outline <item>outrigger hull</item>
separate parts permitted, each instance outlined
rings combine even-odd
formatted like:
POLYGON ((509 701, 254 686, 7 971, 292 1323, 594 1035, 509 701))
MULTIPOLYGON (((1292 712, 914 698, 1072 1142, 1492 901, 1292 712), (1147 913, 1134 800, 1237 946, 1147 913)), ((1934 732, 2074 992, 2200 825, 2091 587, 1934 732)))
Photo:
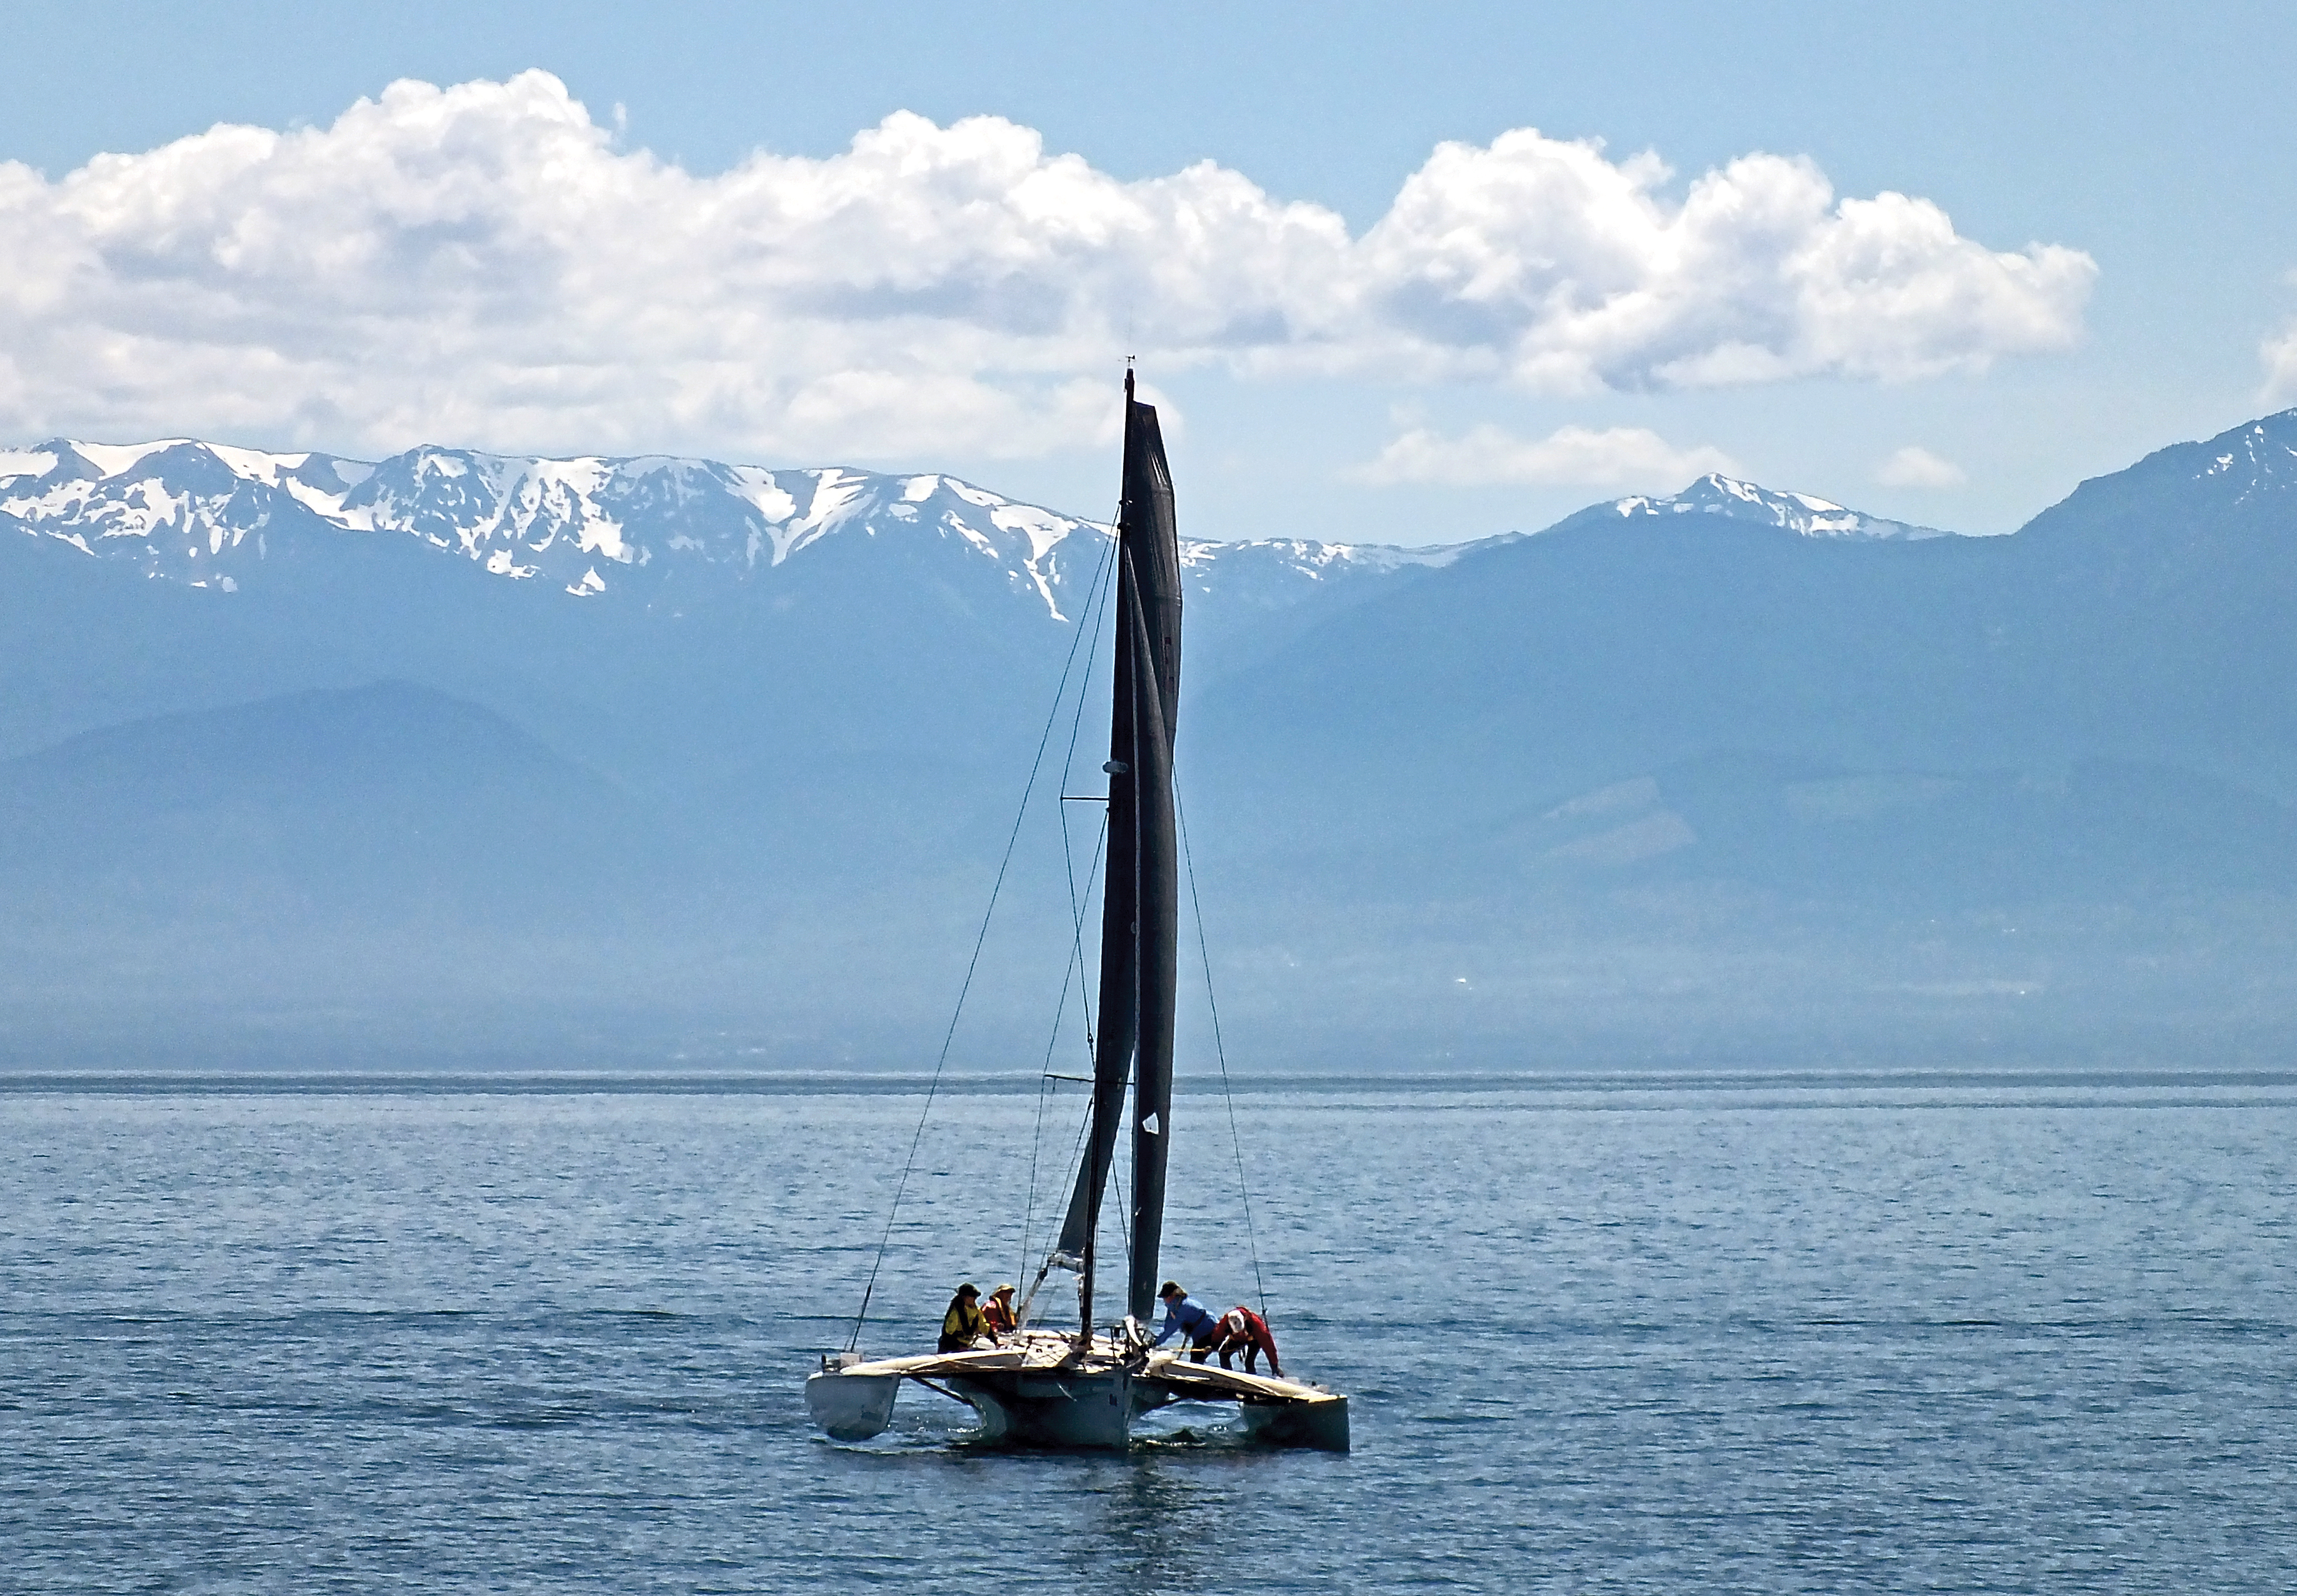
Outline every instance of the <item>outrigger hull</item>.
POLYGON ((891 1423, 895 1394, 905 1381, 918 1383, 971 1406, 981 1418, 980 1443, 1027 1448, 1123 1451, 1131 1444, 1132 1422, 1140 1414, 1180 1401, 1235 1403, 1245 1436, 1262 1445, 1343 1452, 1350 1450, 1346 1398, 1311 1385, 1195 1363, 1170 1352, 1128 1352, 1114 1342, 1098 1339, 1092 1351, 1079 1358, 1068 1337, 1038 1334, 1021 1345, 953 1353, 827 1364, 806 1382, 807 1406, 816 1424, 837 1440, 863 1440, 881 1432, 891 1423))
POLYGON ((805 1394, 810 1414, 816 1426, 836 1439, 843 1441, 866 1440, 880 1433, 889 1425, 902 1377, 896 1374, 869 1374, 827 1369, 808 1378, 805 1394))

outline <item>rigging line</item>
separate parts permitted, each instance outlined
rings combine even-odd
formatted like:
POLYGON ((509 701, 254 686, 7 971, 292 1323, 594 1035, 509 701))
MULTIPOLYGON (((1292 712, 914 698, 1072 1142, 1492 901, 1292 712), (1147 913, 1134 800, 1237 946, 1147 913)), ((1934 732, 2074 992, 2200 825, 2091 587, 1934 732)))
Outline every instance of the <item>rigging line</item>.
MULTIPOLYGON (((1092 1067, 1095 1057, 1088 976, 1082 944, 1082 914, 1076 916, 1076 926, 1068 971, 1074 974, 1084 1024, 1087 1067, 1092 1067)), ((1050 1081, 1051 1057, 1058 1042, 1059 1014, 1065 1011, 1068 974, 1065 972, 1061 1006, 1057 1014, 1055 1033, 1049 1041, 1045 1067, 1047 1073, 1041 1082, 1038 1137, 1041 1137, 1045 1082, 1050 1081)), ((1039 1143, 1033 1138, 1030 1199, 1025 1215, 1022 1270, 1025 1276, 1029 1258, 1033 1255, 1026 1241, 1033 1214, 1039 1143)), ((1091 1103, 1089 1099, 1085 1119, 1080 1128, 1076 1148, 1073 1148, 1069 1167, 1073 1179, 1081 1163, 1084 1129, 1091 1123, 1091 1103)), ((1088 875, 1088 879, 1098 868, 1107 835, 1105 815, 1088 875)), ((1056 1232, 1055 1245, 1058 1248, 1059 1232, 1056 1232)), ((1090 1075, 1086 1082, 1093 1083, 1090 1075)))
POLYGON ((1004 851, 921 1111, 846 1350, 857 1349, 867 1312, 913 1168, 917 1154, 978 965, 994 911, 1010 866, 1029 805, 1085 633, 1081 625, 1073 638, 1004 851))
MULTIPOLYGON (((1109 597, 1116 584, 1107 579, 1115 568, 1122 536, 1112 537, 1094 586, 1094 595, 1084 607, 1090 617, 1089 631, 1096 646, 1087 655, 1085 676, 1080 686, 1077 706, 1064 761, 1062 786, 1066 789, 1072 771, 1102 621, 1109 597)), ((1059 810, 1074 928, 1074 958, 1078 973, 1088 1056, 1092 1054, 1095 1044, 1095 1021, 1083 967, 1082 948, 1083 911, 1074 874, 1067 810, 1059 810)), ((1096 874, 1107 835, 1107 815, 1105 801, 1093 860, 1087 872, 1088 883, 1096 874)))
MULTIPOLYGON (((1094 1056, 1089 988, 1082 943, 1082 918, 1077 916, 1077 926, 1064 975, 1052 1032, 1049 1039, 1041 1081, 1036 1128, 1033 1134, 1032 1160, 1028 1197, 1025 1203, 1023 1230, 1021 1270, 1025 1277, 1033 1254, 1027 1239, 1033 1222, 1033 1200, 1036 1189, 1046 1099, 1052 1081, 1074 1077, 1057 1077, 1050 1072, 1064 1016, 1070 977, 1074 975, 1084 1023, 1088 1065, 1094 1056)), ((1087 877, 1098 868, 1106 840, 1105 817, 1087 877)))
MULTIPOLYGON (((1091 1007, 1090 985, 1083 948, 1083 908, 1073 900, 1073 954, 1072 967, 1075 972, 1084 1026, 1086 1052, 1089 1068, 1097 1058, 1093 1014, 1091 1007)), ((1108 824, 1105 810, 1097 836, 1095 849, 1087 873, 1088 884, 1095 876, 1106 849, 1108 824)))
MULTIPOLYGON (((1079 992, 1087 1057, 1093 1058, 1095 1041, 1090 989, 1083 948, 1083 915, 1074 864, 1074 852, 1067 811, 1065 807, 1058 810, 1062 836, 1065 870, 1072 910, 1073 939, 1043 1067, 1049 1078, 1072 973, 1079 992)), ((1101 620, 1113 583, 1108 581, 1122 537, 1111 536, 1085 601, 1080 609, 1080 634, 1093 640, 1087 651, 1062 770, 1062 787, 1067 786, 1089 694, 1101 620)), ((1048 1084, 1041 1080, 1036 1126, 1033 1139, 1029 1194, 1025 1206, 1020 1270, 1025 1279, 1033 1253, 1029 1245, 1048 1084)), ((1088 883, 1097 871, 1107 838, 1107 822, 1105 809, 1087 875, 1088 883)))
POLYGON ((1070 970, 1065 968, 1052 1032, 1048 1043, 1043 1071, 1041 1079, 1032 1143, 1032 1158, 1023 1219, 1018 1270, 1025 1278, 1032 1251, 1029 1244, 1047 1099, 1053 1090, 1051 1071, 1052 1057, 1065 1016, 1070 970))
POLYGON ((1187 868, 1192 907, 1195 916, 1216 1054, 1220 1068, 1250 1250, 1261 1315, 1267 1318, 1264 1284, 1240 1144, 1222 1036, 1204 922, 1177 780, 1174 785, 1175 816, 1187 868))
MULTIPOLYGON (((1088 1097, 1074 1142, 1068 1166, 1073 1172, 1082 1164, 1086 1134, 1091 1126, 1092 1104, 1088 1097)), ((1018 1316, 1021 1323, 1027 1324, 1033 1302, 1053 1267, 1050 1258, 1040 1266, 1021 1304, 1018 1316)))
MULTIPOLYGON (((1132 1255, 1132 1171, 1131 1161, 1127 1160, 1123 1170, 1115 1172, 1118 1181, 1120 1199, 1119 1213, 1121 1232, 1124 1241, 1128 1279, 1130 1275, 1132 1255)), ((1129 1107, 1121 1123, 1133 1123, 1138 1111, 1137 1081, 1128 1090, 1129 1107)))

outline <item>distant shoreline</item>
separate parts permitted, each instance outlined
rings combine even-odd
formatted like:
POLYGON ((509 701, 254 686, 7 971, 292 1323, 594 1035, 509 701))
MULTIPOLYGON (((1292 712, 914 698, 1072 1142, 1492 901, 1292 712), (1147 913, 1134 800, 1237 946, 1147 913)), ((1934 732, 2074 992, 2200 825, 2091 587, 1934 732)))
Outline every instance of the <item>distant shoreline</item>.
MULTIPOLYGON (((1046 1082, 1034 1074, 948 1074, 935 1085, 926 1074, 892 1072, 458 1071, 0 1071, 0 1098, 38 1096, 203 1097, 259 1096, 782 1097, 1034 1096, 1046 1082)), ((1227 1090, 1241 1097, 1313 1096, 1364 1093, 1417 1097, 1526 1095, 1553 1098, 1794 1093, 1793 1106, 1822 1106, 1842 1098, 1883 1092, 2001 1091, 2017 1093, 2085 1094, 2212 1090, 2297 1091, 2297 1068, 2091 1069, 1685 1070, 1420 1074, 1404 1071, 1267 1074, 1234 1078, 1227 1090)), ((1220 1096, 1220 1079, 1196 1075, 1176 1080, 1175 1093, 1187 1098, 1220 1096)), ((1052 1090, 1083 1094, 1083 1084, 1060 1079, 1052 1090)), ((2230 1099, 2179 1099, 2212 1106, 2235 1106, 2230 1099)))

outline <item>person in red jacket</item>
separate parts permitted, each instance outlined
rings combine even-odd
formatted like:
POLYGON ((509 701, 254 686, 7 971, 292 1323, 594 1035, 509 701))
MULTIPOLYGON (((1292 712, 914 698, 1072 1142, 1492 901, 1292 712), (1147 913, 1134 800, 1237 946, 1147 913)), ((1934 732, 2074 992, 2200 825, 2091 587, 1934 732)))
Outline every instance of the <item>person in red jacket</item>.
POLYGON ((1001 1342, 1003 1337, 1014 1333, 1017 1327, 1014 1304, 1015 1286, 1008 1283, 997 1285, 982 1306, 982 1314, 992 1335, 1001 1342))
POLYGON ((1269 1325, 1261 1315, 1240 1304, 1231 1309, 1219 1321, 1217 1350, 1223 1368, 1230 1368, 1232 1353, 1242 1351, 1246 1373, 1256 1373, 1256 1360, 1264 1352, 1267 1357, 1272 1377, 1283 1378, 1277 1350, 1269 1325))

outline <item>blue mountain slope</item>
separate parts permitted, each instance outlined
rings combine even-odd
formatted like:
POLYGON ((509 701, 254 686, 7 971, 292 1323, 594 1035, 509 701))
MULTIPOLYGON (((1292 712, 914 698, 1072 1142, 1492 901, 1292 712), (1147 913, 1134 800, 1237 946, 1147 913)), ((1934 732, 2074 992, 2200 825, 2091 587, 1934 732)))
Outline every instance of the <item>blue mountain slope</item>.
POLYGON ((81 735, 37 753, 0 762, 0 819, 10 843, 0 857, 0 890, 55 915, 81 916, 101 908, 161 922, 175 917, 217 930, 337 923, 537 926, 575 909, 617 919, 644 904, 654 885, 642 867, 662 862, 660 831, 630 797, 481 708, 412 684, 384 682, 357 689, 304 693, 226 709, 142 720, 81 735))
POLYGON ((2159 456, 2084 488, 2012 539, 1827 542, 1738 522, 1620 517, 1606 506, 1581 514, 1537 538, 1485 549, 1323 624, 1249 679, 1228 683, 1203 709, 1198 727, 1236 747, 1236 783, 1264 789, 1313 759, 1327 778, 1302 794, 1320 827, 1490 813, 1572 794, 1717 750, 1742 748, 1852 768, 1912 770, 2046 769, 2097 759, 2180 766, 2279 797, 2297 791, 2297 481, 2278 465, 2297 439, 2297 412, 2159 456), (2265 464, 2237 473, 2217 464, 2253 446, 2265 464))
MULTIPOLYGON (((1600 505, 1544 532, 1412 554, 1273 542, 1193 548, 1181 775, 1235 1045, 1261 1062, 1670 1058, 2089 1056, 2173 1034, 2235 1052, 2297 1039, 2297 847, 2294 413, 2162 453, 2082 488, 2013 538, 1957 539, 1716 478, 1673 498, 1600 505)), ((325 1012, 432 1012, 434 1043, 500 994, 498 1038, 543 1035, 574 1004, 592 1044, 806 1063, 834 1057, 915 1062, 915 1039, 939 1032, 1090 585, 1100 534, 945 478, 759 472, 695 462, 523 462, 433 448, 369 466, 189 445, 81 456, 55 444, 0 458, 0 742, 17 819, 0 876, 12 967, 0 1012, 59 1048, 136 977, 147 1043, 176 1023, 167 992, 236 993, 321 1034, 325 1012), (131 720, 118 759, 67 737, 131 720), (378 956, 375 926, 423 926, 378 956), (72 981, 88 1008, 41 1008, 72 981), (199 948, 196 977, 162 949, 199 948)), ((993 939, 972 1012, 993 1028, 977 1062, 1040 1057, 1070 924, 1058 827, 1041 814, 1006 889, 1014 941, 993 939)), ((1067 791, 1091 790, 1105 731, 1088 712, 1067 791)))

